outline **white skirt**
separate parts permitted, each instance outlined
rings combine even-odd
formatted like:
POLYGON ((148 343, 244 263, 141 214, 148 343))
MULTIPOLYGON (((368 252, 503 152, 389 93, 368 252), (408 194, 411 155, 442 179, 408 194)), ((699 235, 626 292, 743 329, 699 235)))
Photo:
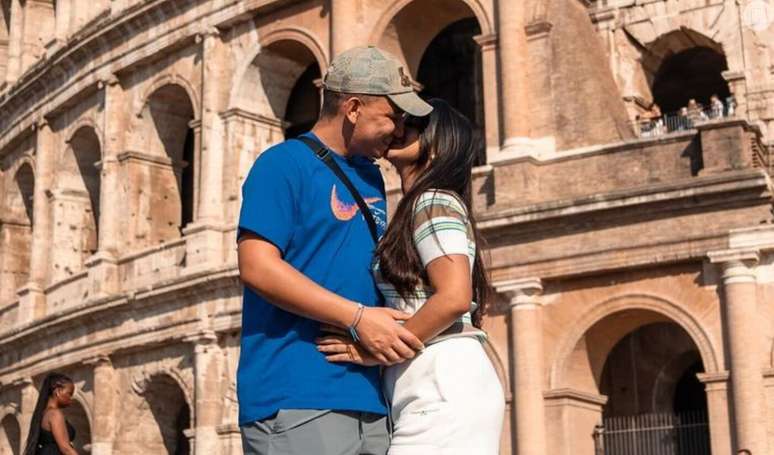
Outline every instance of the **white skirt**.
POLYGON ((479 340, 472 337, 460 337, 449 339, 430 345, 412 360, 386 369, 384 379, 385 393, 392 404, 391 409, 395 427, 388 455, 495 455, 499 453, 499 445, 504 416, 504 394, 496 373, 479 340))

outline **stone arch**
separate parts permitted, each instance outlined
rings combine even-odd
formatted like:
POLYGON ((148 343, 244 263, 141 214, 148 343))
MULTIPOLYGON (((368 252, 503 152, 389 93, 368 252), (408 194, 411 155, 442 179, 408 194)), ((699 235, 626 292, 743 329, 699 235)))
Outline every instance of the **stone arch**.
POLYGON ((65 142, 69 144, 72 140, 76 133, 80 130, 84 128, 88 128, 93 131, 100 145, 100 150, 102 150, 103 134, 102 130, 98 123, 93 118, 89 117, 85 117, 80 119, 69 127, 65 136, 66 137, 65 142))
POLYGON ((176 75, 164 75, 151 84, 136 119, 138 125, 134 139, 137 155, 132 164, 136 179, 132 188, 130 202, 134 214, 135 246, 149 246, 180 238, 183 228, 195 219, 196 198, 197 158, 195 122, 199 115, 195 93, 188 82, 176 75))
POLYGON ((34 162, 28 157, 24 157, 6 175, 4 186, 4 200, 0 205, 2 210, 0 217, 0 302, 6 302, 16 299, 16 290, 27 283, 30 271, 30 255, 32 240, 32 231, 34 219, 34 189, 35 185, 34 162))
MULTIPOLYGON (((417 0, 394 0, 388 7, 377 22, 373 30, 374 30, 369 40, 369 44, 378 45, 387 28, 396 15, 400 12, 407 6, 417 0)), ((487 9, 480 0, 459 0, 464 2, 467 6, 474 14, 481 28, 483 36, 495 33, 492 19, 487 9)))
POLYGON ((22 214, 13 211, 20 209, 14 203, 22 203, 25 212, 30 224, 33 222, 32 204, 33 200, 35 176, 35 162, 33 158, 26 155, 19 159, 6 175, 10 178, 6 183, 5 194, 6 197, 4 206, 6 213, 12 213, 14 216, 22 214), (24 198, 23 200, 11 200, 14 196, 14 190, 15 186, 17 191, 21 193, 24 198))
MULTIPOLYGON (((381 34, 374 38, 379 46, 405 62, 408 71, 421 88, 423 98, 443 98, 468 118, 481 138, 486 137, 485 128, 486 124, 484 102, 484 63, 480 45, 474 39, 478 36, 488 36, 491 32, 487 17, 475 2, 460 0, 431 0, 422 2, 412 1, 401 1, 394 4, 392 9, 381 18, 387 22, 380 26, 381 34), (428 15, 423 12, 433 10, 436 14, 428 15)), ((477 165, 486 163, 484 141, 479 141, 480 147, 477 151, 477 165)), ((489 119, 495 124, 495 119, 489 119)))
POLYGON ((462 19, 472 17, 476 19, 482 35, 492 34, 491 23, 483 8, 477 1, 469 0, 431 0, 432 4, 421 3, 414 0, 397 0, 381 17, 369 42, 391 53, 405 62, 413 78, 417 78, 420 62, 428 46, 447 26, 462 19), (440 13, 432 16, 432 20, 428 22, 428 16, 422 12, 430 9, 440 13))
POLYGON ((722 74, 728 67, 725 51, 722 44, 702 34, 688 28, 682 28, 659 36, 656 40, 647 44, 641 60, 643 69, 654 100, 664 112, 674 112, 687 105, 692 98, 708 107, 711 95, 718 95, 722 101, 730 96, 730 89, 722 74))
POLYGON ((328 54, 318 38, 310 31, 301 27, 286 27, 273 30, 260 37, 259 41, 250 51, 246 53, 246 57, 235 73, 232 82, 233 89, 230 95, 229 108, 243 108, 244 104, 241 102, 245 96, 250 96, 244 89, 243 85, 245 79, 253 68, 256 59, 263 49, 277 42, 284 41, 292 41, 297 42, 306 47, 317 63, 322 75, 326 71, 329 58, 328 54))
POLYGON ((296 41, 302 44, 313 54, 322 74, 327 70, 327 65, 330 58, 327 52, 315 35, 310 31, 301 27, 288 27, 274 30, 273 30, 261 37, 260 42, 260 49, 254 49, 251 60, 255 58, 260 51, 261 48, 269 46, 275 42, 284 41, 296 41))
POLYGON ((0 453, 11 455, 19 455, 21 450, 21 435, 22 431, 20 426, 18 413, 14 412, 0 412, 0 453))
POLYGON ((61 201, 54 206, 54 219, 59 220, 70 220, 79 219, 76 230, 69 229, 65 232, 56 232, 57 239, 72 246, 73 251, 61 252, 65 256, 72 256, 71 260, 58 264, 63 268, 67 268, 72 272, 82 269, 84 261, 97 251, 101 192, 101 180, 100 163, 102 159, 102 143, 99 132, 91 121, 85 120, 75 125, 66 141, 66 146, 60 157, 56 179, 61 201))
POLYGON ((166 376, 175 382, 182 392, 186 403, 192 410, 194 409, 193 392, 193 384, 190 384, 183 373, 178 368, 154 368, 147 370, 143 370, 133 378, 131 386, 132 390, 139 395, 143 394, 154 377, 159 376, 166 376))
POLYGON ((267 131, 276 129, 280 124, 284 134, 291 136, 310 128, 317 119, 320 105, 320 93, 314 82, 320 78, 327 65, 325 61, 326 55, 318 40, 306 30, 298 28, 284 28, 267 33, 247 55, 248 57, 235 76, 230 102, 230 107, 249 113, 243 118, 251 124, 267 131))
POLYGON ((200 119, 200 114, 199 101, 200 99, 198 91, 186 78, 175 73, 164 73, 155 78, 145 89, 141 98, 141 104, 135 109, 135 116, 142 117, 145 109, 153 94, 162 88, 169 85, 173 85, 181 87, 187 93, 188 99, 191 104, 193 113, 193 119, 200 119))
POLYGON ((126 417, 117 433, 116 448, 118 452, 186 454, 191 453, 185 430, 190 429, 192 424, 192 407, 179 378, 168 372, 159 371, 142 375, 131 387, 135 393, 125 399, 123 412, 126 417))
MULTIPOLYGON (((645 294, 626 294, 615 296, 601 302, 579 318, 577 322, 559 345, 550 371, 549 382, 549 389, 568 387, 567 371, 572 361, 572 353, 584 340, 585 335, 593 326, 607 317, 628 312, 639 312, 640 320, 618 328, 617 333, 608 339, 606 349, 600 349, 597 361, 603 361, 614 345, 633 330, 650 322, 673 322, 685 331, 697 347, 707 373, 718 372, 720 367, 712 338, 701 326, 692 315, 680 306, 662 297, 645 294)), ((601 365, 598 365, 599 372, 601 375, 601 365)))
POLYGON ((722 44, 703 34, 691 29, 684 27, 679 28, 660 35, 652 41, 644 44, 645 52, 641 60, 646 73, 654 75, 658 68, 663 61, 671 56, 675 55, 695 47, 703 47, 708 48, 720 54, 725 54, 724 48, 722 44))

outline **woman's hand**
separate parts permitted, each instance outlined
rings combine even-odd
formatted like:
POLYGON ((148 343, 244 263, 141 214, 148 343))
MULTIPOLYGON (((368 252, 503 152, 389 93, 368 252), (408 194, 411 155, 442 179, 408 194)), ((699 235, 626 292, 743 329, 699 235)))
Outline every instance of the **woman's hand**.
POLYGON ((347 362, 365 366, 373 366, 381 364, 367 350, 348 337, 337 335, 328 335, 316 339, 317 349, 326 356, 326 360, 330 362, 339 363, 347 362))

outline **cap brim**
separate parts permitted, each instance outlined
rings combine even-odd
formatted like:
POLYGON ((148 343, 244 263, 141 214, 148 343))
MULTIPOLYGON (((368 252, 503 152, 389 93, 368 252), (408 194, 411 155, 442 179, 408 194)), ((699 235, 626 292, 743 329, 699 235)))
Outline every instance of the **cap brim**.
POLYGON ((433 107, 418 96, 414 91, 404 93, 387 95, 391 101, 393 101, 399 108, 413 116, 422 117, 430 114, 433 109, 433 107))

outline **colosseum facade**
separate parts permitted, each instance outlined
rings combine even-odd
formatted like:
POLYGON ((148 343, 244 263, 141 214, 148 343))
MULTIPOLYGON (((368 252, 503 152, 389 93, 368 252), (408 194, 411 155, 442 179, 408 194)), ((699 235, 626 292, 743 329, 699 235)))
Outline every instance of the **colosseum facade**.
MULTIPOLYGON (((242 182, 254 159, 270 145, 309 129, 319 110, 319 81, 332 55, 356 45, 375 44, 402 58, 421 94, 446 98, 472 120, 483 139, 474 179, 475 209, 487 242, 497 303, 485 321, 488 350, 504 386, 507 406, 500 453, 524 455, 730 454, 745 448, 758 455, 774 452, 774 236, 770 153, 774 139, 774 4, 757 0, 0 0, 0 454, 18 455, 25 440, 41 379, 51 370, 73 376, 78 390, 67 417, 76 427, 79 454, 241 454, 234 381, 241 322, 241 290, 236 263, 235 232, 242 182)), ((384 166, 392 207, 400 194, 394 173, 384 166)))

